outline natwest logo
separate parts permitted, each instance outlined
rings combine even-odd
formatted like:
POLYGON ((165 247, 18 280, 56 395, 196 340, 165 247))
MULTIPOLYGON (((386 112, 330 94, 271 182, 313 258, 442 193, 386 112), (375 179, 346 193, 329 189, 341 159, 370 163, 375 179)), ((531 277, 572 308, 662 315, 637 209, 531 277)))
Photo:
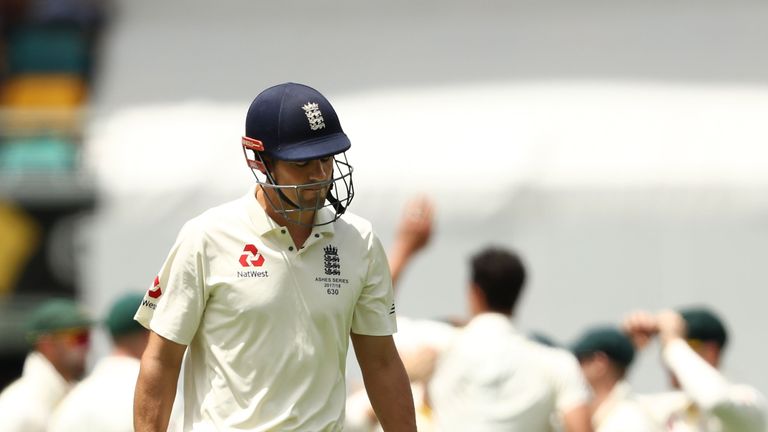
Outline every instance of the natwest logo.
POLYGON ((151 298, 157 299, 158 298, 162 295, 162 291, 160 286, 159 277, 160 276, 156 276, 153 283, 153 287, 149 289, 147 295, 151 298))
POLYGON ((265 259, 255 246, 251 244, 246 244, 243 250, 244 253, 240 256, 239 262, 242 267, 261 267, 264 263, 265 259))

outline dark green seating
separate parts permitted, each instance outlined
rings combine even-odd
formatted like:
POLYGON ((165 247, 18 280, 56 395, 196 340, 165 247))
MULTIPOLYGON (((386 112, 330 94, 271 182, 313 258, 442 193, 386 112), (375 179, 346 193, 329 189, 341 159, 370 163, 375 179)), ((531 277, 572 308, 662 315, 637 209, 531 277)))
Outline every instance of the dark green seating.
POLYGON ((63 26, 26 26, 19 28, 12 32, 7 41, 7 48, 8 70, 10 74, 35 73, 66 73, 84 76, 88 70, 89 52, 88 42, 83 32, 75 27, 63 26))

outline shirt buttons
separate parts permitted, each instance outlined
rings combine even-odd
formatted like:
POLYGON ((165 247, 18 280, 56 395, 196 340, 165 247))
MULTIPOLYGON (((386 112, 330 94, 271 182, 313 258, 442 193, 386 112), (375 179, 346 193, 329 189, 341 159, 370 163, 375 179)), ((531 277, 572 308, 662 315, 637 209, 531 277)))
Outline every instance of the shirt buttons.
POLYGON ((282 229, 281 232, 282 234, 286 234, 286 230, 284 229, 282 229))
POLYGON ((294 249, 293 245, 292 247, 291 245, 289 248, 289 251, 293 251, 294 249))
POLYGON ((318 233, 316 233, 314 234, 315 238, 319 238, 320 236, 320 234, 318 233))

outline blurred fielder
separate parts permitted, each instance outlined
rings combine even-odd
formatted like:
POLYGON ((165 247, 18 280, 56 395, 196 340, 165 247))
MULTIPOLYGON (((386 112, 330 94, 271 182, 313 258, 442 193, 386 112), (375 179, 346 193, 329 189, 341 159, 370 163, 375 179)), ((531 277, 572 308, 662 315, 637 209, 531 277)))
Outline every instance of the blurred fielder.
POLYGON ((47 432, 52 413, 71 389, 73 385, 84 376, 86 364, 86 357, 90 348, 90 328, 93 322, 73 301, 66 299, 50 299, 38 306, 27 316, 25 324, 28 338, 32 345, 24 363, 22 376, 5 388, 0 394, 0 432, 47 432))
POLYGON ((766 432, 766 399, 757 390, 749 386, 730 383, 719 370, 722 354, 727 342, 727 332, 722 322, 711 310, 704 308, 692 308, 679 311, 666 310, 657 314, 641 311, 630 314, 625 320, 624 328, 639 348, 646 347, 651 338, 659 336, 662 361, 670 373, 672 384, 676 391, 644 396, 639 399, 647 408, 665 430, 678 432, 689 431, 728 432, 766 432))
POLYGON ((117 299, 111 307, 104 321, 112 340, 113 348, 110 354, 100 359, 87 377, 73 388, 57 407, 46 432, 75 432, 88 431, 111 432, 133 432, 133 400, 135 383, 139 370, 139 360, 146 346, 148 338, 148 331, 133 319, 137 307, 142 301, 142 293, 128 293, 117 299))
POLYGON ((657 432, 664 430, 657 427, 648 411, 636 399, 626 378, 635 356, 635 351, 629 337, 613 326, 596 326, 586 330, 572 346, 572 351, 579 361, 585 377, 593 391, 594 396, 590 404, 590 409, 593 428, 596 432, 657 432))
POLYGON ((438 431, 496 431, 547 432, 552 430, 553 414, 567 432, 592 432, 588 408, 590 393, 576 358, 569 352, 537 343, 525 336, 510 320, 526 280, 526 269, 519 257, 509 250, 498 248, 487 248, 472 257, 468 297, 472 318, 440 356, 428 389, 438 431))

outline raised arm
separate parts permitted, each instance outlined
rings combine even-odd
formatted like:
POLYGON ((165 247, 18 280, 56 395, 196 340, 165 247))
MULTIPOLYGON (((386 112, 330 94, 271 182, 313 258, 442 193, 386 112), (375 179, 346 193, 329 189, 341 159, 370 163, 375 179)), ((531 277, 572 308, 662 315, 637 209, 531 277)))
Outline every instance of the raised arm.
POLYGON ((426 246, 431 237, 433 225, 433 205, 427 197, 421 196, 408 201, 404 209, 392 247, 388 253, 388 257, 393 286, 396 290, 398 279, 415 254, 426 246))
POLYGON ((669 310, 654 314, 642 311, 631 314, 624 322, 624 328, 641 349, 653 336, 658 336, 662 349, 662 359, 679 384, 681 388, 699 408, 719 418, 726 430, 751 431, 764 431, 766 426, 766 401, 762 395, 750 387, 732 385, 720 371, 692 348, 686 340, 686 322, 678 312, 669 310))
POLYGON ((150 331, 149 341, 141 360, 141 365, 134 396, 134 427, 136 432, 163 432, 167 429, 176 392, 178 378, 186 346, 171 341, 150 331))
POLYGON ((766 403, 761 394, 746 386, 733 386, 721 372, 706 361, 691 348, 684 338, 686 325, 680 314, 674 311, 663 311, 657 315, 659 335, 662 345, 662 358, 665 364, 676 377, 683 391, 702 409, 710 412, 719 418, 727 430, 751 431, 762 432, 766 426, 766 403))
POLYGON ((362 373, 364 382, 371 404, 384 431, 388 432, 392 431, 405 432, 416 431, 415 414, 412 395, 408 378, 391 336, 374 336, 360 335, 352 333, 351 338, 362 373))

